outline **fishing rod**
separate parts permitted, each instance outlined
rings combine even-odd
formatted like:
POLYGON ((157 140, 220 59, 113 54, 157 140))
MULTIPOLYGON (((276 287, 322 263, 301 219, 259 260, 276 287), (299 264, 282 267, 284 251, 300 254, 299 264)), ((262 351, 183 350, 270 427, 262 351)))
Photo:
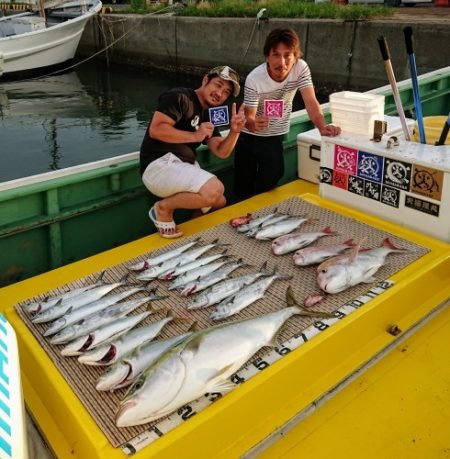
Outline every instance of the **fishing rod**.
POLYGON ((435 145, 444 145, 446 141, 450 128, 450 112, 449 115, 447 119, 444 124, 439 140, 437 141, 435 145))
POLYGON ((425 144, 426 142, 425 134, 422 111, 417 74, 417 70, 414 50, 414 46, 413 33, 412 28, 408 26, 403 29, 405 40, 406 48, 409 60, 410 73, 412 82, 413 91, 416 114, 416 118, 418 126, 419 131, 420 143, 425 144))
POLYGON ((411 139, 406 120, 397 85, 390 58, 390 55, 388 47, 387 42, 384 36, 379 36, 378 41, 380 49, 388 79, 392 89, 394 99, 398 114, 400 118, 401 123, 403 132, 405 137, 405 140, 410 141, 411 139))

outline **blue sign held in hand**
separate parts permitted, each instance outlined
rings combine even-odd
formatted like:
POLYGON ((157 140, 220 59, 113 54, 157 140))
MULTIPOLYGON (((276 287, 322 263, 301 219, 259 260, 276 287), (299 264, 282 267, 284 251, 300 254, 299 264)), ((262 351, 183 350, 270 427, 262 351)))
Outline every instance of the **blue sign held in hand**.
POLYGON ((227 125, 229 124, 229 116, 228 107, 226 106, 221 106, 217 107, 209 108, 209 111, 210 121, 215 127, 227 125))

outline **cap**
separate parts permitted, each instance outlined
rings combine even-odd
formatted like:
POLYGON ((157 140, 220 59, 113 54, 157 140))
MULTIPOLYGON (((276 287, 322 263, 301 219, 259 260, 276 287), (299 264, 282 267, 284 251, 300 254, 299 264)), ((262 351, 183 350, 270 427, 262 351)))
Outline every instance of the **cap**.
POLYGON ((208 72, 208 76, 218 76, 223 79, 232 82, 234 89, 233 95, 236 97, 240 94, 240 86, 239 82, 240 78, 238 73, 234 70, 228 66, 217 66, 212 69, 208 72))

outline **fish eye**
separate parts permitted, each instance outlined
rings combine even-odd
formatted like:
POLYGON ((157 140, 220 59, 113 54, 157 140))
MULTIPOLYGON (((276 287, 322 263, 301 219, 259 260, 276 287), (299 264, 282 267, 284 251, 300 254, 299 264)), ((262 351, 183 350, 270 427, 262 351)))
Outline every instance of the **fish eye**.
POLYGON ((320 273, 324 274, 327 273, 327 269, 325 268, 321 270, 320 273))

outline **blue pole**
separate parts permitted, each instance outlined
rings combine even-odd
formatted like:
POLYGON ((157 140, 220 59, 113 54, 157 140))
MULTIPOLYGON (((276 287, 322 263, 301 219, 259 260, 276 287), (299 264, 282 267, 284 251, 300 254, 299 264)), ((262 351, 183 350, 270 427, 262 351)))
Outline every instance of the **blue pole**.
POLYGON ((411 27, 405 27, 404 30, 405 41, 409 60, 410 71, 412 83, 417 122, 418 124, 420 141, 422 144, 426 144, 425 132, 423 122, 422 108, 421 106, 419 88, 417 74, 417 70, 415 56, 413 46, 413 36, 411 27))

